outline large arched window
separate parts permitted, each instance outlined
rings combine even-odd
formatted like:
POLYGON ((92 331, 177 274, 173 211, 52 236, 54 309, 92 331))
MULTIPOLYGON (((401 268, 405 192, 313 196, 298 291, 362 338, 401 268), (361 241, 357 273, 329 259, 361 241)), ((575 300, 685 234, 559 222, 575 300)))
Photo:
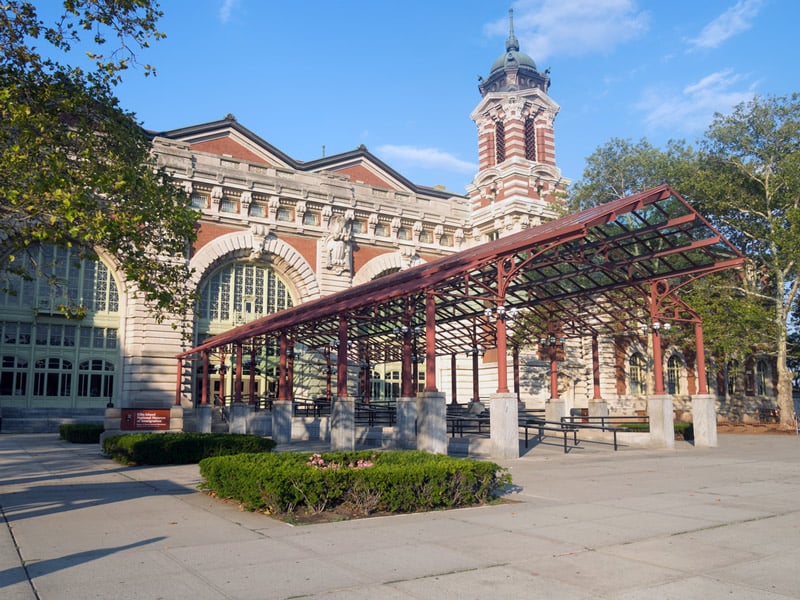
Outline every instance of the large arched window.
POLYGON ((106 265, 83 258, 76 249, 43 245, 30 249, 19 257, 20 271, 26 273, 25 277, 6 271, 0 275, 0 307, 32 309, 39 315, 53 314, 80 318, 88 313, 116 313, 120 310, 118 289, 106 265))
POLYGON ((640 352, 633 353, 629 360, 629 371, 630 395, 646 395, 646 361, 644 356, 640 352))
MULTIPOLYGON (((198 343, 209 336, 223 332, 234 326, 293 306, 293 302, 286 284, 269 264, 247 261, 227 264, 207 277, 200 287, 199 318, 196 330, 198 343)), ((274 396, 277 392, 277 341, 273 339, 261 349, 255 359, 256 368, 251 386, 249 366, 247 366, 247 375, 243 380, 242 393, 248 402, 252 391, 254 397, 274 396)), ((216 401, 229 402, 234 395, 234 356, 230 354, 224 357, 216 356, 213 360, 224 360, 223 364, 217 364, 210 375, 210 389, 216 401)), ((202 368, 196 374, 194 400, 199 399, 202 388, 202 368)), ((300 368, 295 363, 295 385, 298 384, 300 368)), ((299 347, 295 347, 295 353, 299 355, 299 347)), ((245 357, 245 362, 252 359, 245 357)))
POLYGON ((24 276, 6 270, 0 274, 0 401, 11 406, 38 408, 102 408, 112 399, 112 386, 101 387, 102 394, 83 393, 83 387, 90 391, 92 378, 86 378, 86 386, 81 386, 81 368, 88 361, 101 361, 106 379, 112 383, 120 358, 119 332, 121 315, 119 288, 108 265, 85 257, 76 248, 63 248, 45 244, 32 246, 16 256, 15 260, 24 276))
POLYGON ((667 364, 667 392, 672 395, 681 394, 680 382, 683 365, 678 356, 673 355, 669 357, 667 364))
POLYGON ((212 329, 211 322, 217 322, 223 324, 221 331, 227 329, 231 324, 242 323, 267 314, 271 314, 292 306, 292 300, 285 283, 269 265, 250 262, 239 262, 224 266, 207 278, 200 291, 199 318, 212 329))

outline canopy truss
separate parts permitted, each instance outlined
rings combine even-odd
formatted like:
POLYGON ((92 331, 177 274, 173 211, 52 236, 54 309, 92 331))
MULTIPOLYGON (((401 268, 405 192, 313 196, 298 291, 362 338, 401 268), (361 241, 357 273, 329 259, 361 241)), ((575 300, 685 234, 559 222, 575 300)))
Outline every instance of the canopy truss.
POLYGON ((280 336, 321 352, 336 345, 342 326, 346 327, 350 359, 375 363, 402 360, 404 338, 399 333, 404 326, 414 333, 411 353, 418 353, 425 341, 427 296, 435 298, 435 355, 454 355, 474 347, 497 348, 497 319, 505 319, 515 343, 525 343, 555 332, 566 338, 634 330, 643 319, 693 320, 691 309, 680 302, 675 292, 696 278, 743 264, 742 254, 669 186, 665 185, 576 213, 467 250, 272 314, 208 339, 178 356, 183 359, 237 345, 259 346, 280 336))

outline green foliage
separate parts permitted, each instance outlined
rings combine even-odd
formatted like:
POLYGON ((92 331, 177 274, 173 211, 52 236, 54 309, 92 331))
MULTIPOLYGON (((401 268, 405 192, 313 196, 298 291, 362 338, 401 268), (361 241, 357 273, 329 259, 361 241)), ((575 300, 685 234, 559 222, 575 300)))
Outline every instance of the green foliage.
POLYGON ((656 149, 644 140, 635 145, 628 141, 613 139, 588 158, 584 177, 571 190, 570 201, 573 208, 583 208, 666 182, 671 185, 743 252, 748 261, 747 267, 734 278, 728 276, 696 282, 685 298, 703 317, 707 341, 719 359, 757 352, 776 357, 778 374, 778 400, 784 425, 789 425, 793 410, 791 394, 792 374, 787 365, 795 360, 787 343, 793 311, 798 312, 800 292, 800 104, 800 93, 782 97, 759 97, 736 106, 729 115, 717 114, 695 152, 682 142, 671 142, 665 150, 656 149))
POLYGON ((567 202, 571 210, 579 210, 602 204, 667 182, 679 190, 683 189, 682 183, 691 180, 695 153, 682 141, 670 141, 666 150, 657 149, 644 138, 635 144, 628 140, 613 138, 586 159, 587 163, 582 177, 569 191, 567 202))
POLYGON ((95 444, 99 443, 100 436, 104 430, 103 424, 61 424, 59 427, 59 438, 72 443, 89 444, 95 444))
POLYGON ((275 442, 271 439, 254 436, 226 434, 178 433, 137 433, 106 438, 103 442, 103 452, 122 464, 135 465, 187 464, 200 462, 203 458, 243 453, 269 452, 276 446, 275 442))
POLYGON ((142 0, 121 3, 110 0, 64 0, 64 15, 50 26, 41 20, 32 1, 5 1, 0 26, 0 222, 7 257, 0 269, 20 268, 16 257, 33 244, 46 243, 78 247, 93 259, 100 247, 119 263, 135 293, 141 294, 159 319, 172 314, 185 314, 194 304, 185 257, 189 245, 196 237, 196 214, 186 193, 173 184, 163 167, 154 163, 149 139, 132 114, 122 109, 111 91, 123 70, 135 63, 134 48, 146 48, 149 39, 164 36, 154 26, 160 14, 156 1, 142 0), (120 46, 106 54, 96 49, 90 53, 96 68, 91 72, 65 65, 39 51, 42 45, 54 56, 68 53, 86 32, 94 32, 93 45, 103 47, 113 38, 120 46))
POLYGON ((479 504, 491 501, 498 490, 512 481, 505 470, 493 463, 411 451, 380 452, 358 451, 321 454, 322 459, 329 465, 334 464, 338 467, 319 468, 308 454, 288 453, 231 456, 207 459, 200 462, 200 471, 205 480, 204 487, 222 497, 236 500, 248 509, 283 515, 300 511, 315 514, 343 505, 357 513, 368 514, 375 511, 410 512, 479 504), (358 461, 369 461, 370 466, 358 466, 358 461))

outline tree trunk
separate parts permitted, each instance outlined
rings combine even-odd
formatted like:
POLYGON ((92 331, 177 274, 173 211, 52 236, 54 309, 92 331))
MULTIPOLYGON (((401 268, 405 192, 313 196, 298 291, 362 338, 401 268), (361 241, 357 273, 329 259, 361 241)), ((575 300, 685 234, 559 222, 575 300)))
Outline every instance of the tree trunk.
POLYGON ((777 403, 780 410, 780 421, 779 428, 783 430, 794 429, 794 408, 792 392, 792 374, 787 365, 787 331, 786 322, 783 316, 784 308, 782 296, 776 297, 777 311, 777 355, 776 364, 778 377, 777 390, 777 403))

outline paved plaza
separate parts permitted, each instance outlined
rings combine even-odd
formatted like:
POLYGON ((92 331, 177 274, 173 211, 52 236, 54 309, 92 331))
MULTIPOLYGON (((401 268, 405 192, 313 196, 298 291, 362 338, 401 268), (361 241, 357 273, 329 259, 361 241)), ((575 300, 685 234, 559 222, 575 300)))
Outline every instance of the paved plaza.
POLYGON ((3 600, 110 599, 260 599, 283 598, 346 599, 454 598, 643 599, 800 599, 800 438, 789 435, 720 435, 719 448, 701 449, 679 441, 675 450, 621 448, 617 453, 601 444, 583 444, 566 455, 555 437, 526 451, 520 459, 504 461, 515 481, 503 505, 294 527, 210 497, 196 490, 200 479, 197 465, 125 468, 101 456, 98 447, 67 444, 53 434, 0 436, 0 500, 4 521, 0 526, 0 596, 3 600))

